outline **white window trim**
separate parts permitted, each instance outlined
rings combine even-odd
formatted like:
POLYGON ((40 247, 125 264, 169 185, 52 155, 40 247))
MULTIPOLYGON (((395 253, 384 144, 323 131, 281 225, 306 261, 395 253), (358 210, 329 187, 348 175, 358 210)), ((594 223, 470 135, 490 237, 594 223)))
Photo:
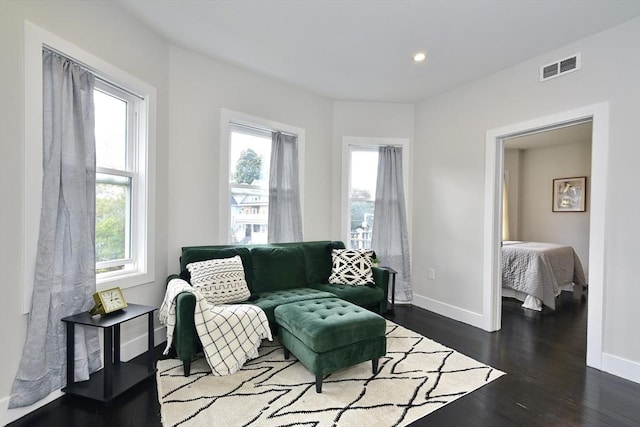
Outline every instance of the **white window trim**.
POLYGON ((147 110, 142 112, 146 117, 141 117, 142 131, 146 133, 147 146, 145 161, 139 162, 141 182, 146 182, 146 188, 140 188, 139 194, 143 202, 140 213, 146 220, 146 226, 140 227, 136 239, 144 243, 139 246, 140 265, 135 273, 100 280, 97 285, 98 289, 116 286, 127 288, 155 281, 155 190, 156 89, 148 84, 130 75, 116 67, 26 20, 24 20, 24 114, 23 152, 24 170, 23 208, 23 253, 22 260, 23 282, 23 313, 29 313, 31 304, 39 228, 42 191, 42 140, 43 136, 42 121, 42 48, 48 47, 65 54, 91 69, 99 70, 100 74, 107 77, 116 85, 132 90, 146 101, 147 110))
POLYGON ((412 199, 411 194, 410 175, 410 140, 406 138, 357 137, 349 136, 342 137, 342 170, 341 221, 341 229, 344 242, 349 242, 350 236, 350 225, 348 208, 349 204, 349 189, 351 185, 350 154, 350 147, 369 148, 376 149, 380 146, 397 146, 402 147, 403 155, 403 179, 407 217, 407 224, 410 243, 411 246, 411 212, 409 204, 412 199))
POLYGON ((302 128, 223 108, 221 111, 220 158, 219 225, 219 244, 228 244, 231 238, 230 231, 231 224, 229 204, 230 198, 229 183, 230 163, 230 135, 231 127, 233 123, 263 128, 266 130, 276 130, 285 133, 297 135, 298 141, 300 199, 302 215, 303 228, 304 230, 304 170, 305 148, 305 130, 302 128))
MULTIPOLYGON (((106 174, 131 179, 131 185, 130 190, 134 196, 128 200, 129 205, 126 220, 125 232, 127 236, 125 241, 129 243, 127 250, 128 255, 124 259, 99 262, 96 262, 96 269, 108 267, 118 267, 122 266, 124 270, 101 273, 97 276, 98 283, 109 282, 123 276, 133 270, 137 270, 137 257, 140 243, 144 241, 144 235, 136 234, 136 230, 132 227, 140 216, 138 212, 139 207, 145 205, 145 195, 139 193, 140 183, 140 178, 138 174, 138 158, 146 159, 145 149, 147 145, 144 140, 144 136, 140 131, 139 124, 146 112, 141 110, 141 98, 118 86, 96 79, 95 89, 115 98, 127 103, 127 110, 131 109, 131 112, 127 111, 127 134, 126 161, 123 169, 113 169, 96 166, 96 174, 106 174), (133 235, 129 234, 133 231, 133 235)), ((145 128, 141 129, 146 132, 145 128)))

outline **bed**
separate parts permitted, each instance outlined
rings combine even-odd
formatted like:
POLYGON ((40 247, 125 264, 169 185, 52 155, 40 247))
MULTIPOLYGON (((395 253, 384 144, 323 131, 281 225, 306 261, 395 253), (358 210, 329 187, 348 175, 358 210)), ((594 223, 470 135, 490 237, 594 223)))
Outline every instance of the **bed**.
POLYGON ((514 297, 524 302, 523 307, 541 312, 543 305, 555 310, 555 304, 556 298, 562 290, 574 291, 574 297, 581 297, 586 284, 584 272, 579 258, 572 247, 558 244, 538 242, 504 241, 501 248, 502 256, 502 280, 503 296, 514 297))

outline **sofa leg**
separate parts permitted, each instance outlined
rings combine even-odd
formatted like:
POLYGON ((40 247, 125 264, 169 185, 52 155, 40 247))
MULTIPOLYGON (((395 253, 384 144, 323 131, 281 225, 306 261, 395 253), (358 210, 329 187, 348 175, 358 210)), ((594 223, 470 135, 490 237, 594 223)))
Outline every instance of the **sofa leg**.
POLYGON ((375 374, 378 372, 378 365, 379 359, 372 359, 372 373, 375 374))
POLYGON ((320 374, 316 374, 316 381, 315 379, 316 385, 316 393, 320 393, 322 392, 322 388, 323 376, 320 374))
POLYGON ((290 356, 290 354, 289 350, 285 347, 283 347, 284 351, 284 356, 285 360, 288 360, 290 356))
POLYGON ((190 370, 191 360, 184 360, 183 363, 184 376, 187 377, 190 375, 190 370))

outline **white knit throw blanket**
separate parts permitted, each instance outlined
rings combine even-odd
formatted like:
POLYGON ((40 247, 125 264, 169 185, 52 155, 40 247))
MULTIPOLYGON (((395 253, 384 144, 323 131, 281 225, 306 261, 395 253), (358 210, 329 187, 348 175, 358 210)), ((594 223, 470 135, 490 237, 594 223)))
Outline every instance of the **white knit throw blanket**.
POLYGON ((247 360, 258 357, 258 349, 265 338, 273 340, 266 315, 263 310, 253 304, 242 304, 211 306, 198 290, 182 279, 172 279, 168 284, 164 300, 159 311, 159 321, 167 327, 167 345, 163 354, 168 353, 172 343, 176 319, 176 296, 182 292, 189 292, 194 294, 196 298, 196 303, 194 315, 195 326, 203 348, 206 359, 214 375, 230 375, 239 370, 247 360))

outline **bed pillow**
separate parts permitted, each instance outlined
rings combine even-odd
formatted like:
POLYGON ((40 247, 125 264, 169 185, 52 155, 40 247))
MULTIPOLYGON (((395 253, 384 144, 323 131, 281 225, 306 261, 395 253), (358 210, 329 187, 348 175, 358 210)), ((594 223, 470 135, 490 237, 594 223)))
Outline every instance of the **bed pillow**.
POLYGON ((374 254, 373 250, 367 249, 332 249, 332 270, 329 279, 329 284, 362 285, 374 285, 372 266, 374 254))
POLYGON ((186 265, 191 277, 191 285, 199 290, 210 304, 215 305, 230 303, 236 303, 245 301, 251 296, 247 284, 241 257, 237 255, 229 258, 215 259, 190 263, 186 265))

